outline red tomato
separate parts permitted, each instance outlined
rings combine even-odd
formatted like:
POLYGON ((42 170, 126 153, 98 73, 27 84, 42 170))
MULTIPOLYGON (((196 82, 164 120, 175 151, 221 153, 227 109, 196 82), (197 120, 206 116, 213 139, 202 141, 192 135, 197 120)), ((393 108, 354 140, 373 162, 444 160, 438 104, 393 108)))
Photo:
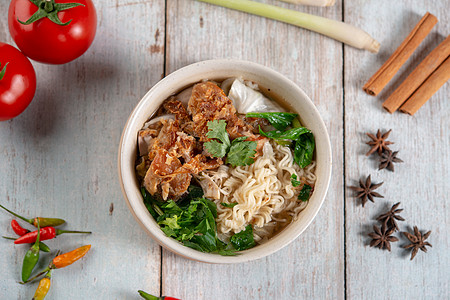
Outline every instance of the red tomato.
POLYGON ((5 72, 3 77, 0 81, 0 121, 8 120, 15 117, 25 110, 33 98, 36 90, 36 77, 34 69, 27 57, 22 54, 19 50, 10 45, 0 42, 0 71, 6 66, 5 72))
MULTIPOLYGON (((85 6, 79 6, 60 11, 56 14, 63 23, 71 21, 68 25, 59 25, 53 22, 47 17, 38 20, 28 25, 21 24, 18 20, 25 22, 38 10, 38 6, 34 4, 29 0, 12 0, 9 8, 8 21, 10 33, 18 47, 25 55, 34 60, 45 63, 54 64, 63 64, 71 61, 79 57, 89 48, 95 37, 97 22, 96 10, 91 0, 56 0, 57 5, 58 4, 67 3, 79 3, 85 6)), ((34 0, 41 4, 45 4, 46 0, 34 0)), ((55 4, 55 0, 50 1, 55 4)))

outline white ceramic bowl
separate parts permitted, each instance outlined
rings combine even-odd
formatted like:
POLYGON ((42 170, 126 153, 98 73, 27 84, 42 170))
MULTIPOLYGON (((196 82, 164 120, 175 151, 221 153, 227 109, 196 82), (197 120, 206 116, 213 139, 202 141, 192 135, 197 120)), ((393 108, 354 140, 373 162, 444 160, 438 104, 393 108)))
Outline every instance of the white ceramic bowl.
POLYGON ((326 128, 315 106, 305 93, 296 84, 280 74, 264 66, 250 62, 224 59, 226 60, 209 60, 196 63, 177 70, 160 81, 143 97, 131 114, 125 126, 120 143, 118 165, 120 182, 123 194, 130 210, 138 222, 149 234, 156 241, 166 249, 187 258, 208 263, 241 263, 264 257, 277 251, 296 239, 309 225, 318 212, 325 198, 330 179, 332 166, 330 142, 326 128), (317 179, 314 191, 307 206, 301 213, 298 219, 290 224, 278 234, 265 243, 244 251, 235 256, 223 256, 216 254, 203 253, 184 246, 174 239, 168 237, 160 230, 159 226, 147 210, 143 202, 134 168, 137 150, 137 134, 147 120, 157 109, 166 98, 203 79, 218 80, 239 76, 255 82, 268 89, 291 106, 300 117, 303 125, 310 129, 314 134, 316 145, 315 159, 317 163, 316 171, 317 179))

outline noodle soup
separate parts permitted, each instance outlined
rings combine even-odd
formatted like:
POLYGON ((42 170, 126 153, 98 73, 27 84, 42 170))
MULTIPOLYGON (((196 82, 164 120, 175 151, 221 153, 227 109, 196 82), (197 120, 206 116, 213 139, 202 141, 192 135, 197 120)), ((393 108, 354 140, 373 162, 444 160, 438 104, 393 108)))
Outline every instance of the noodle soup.
POLYGON ((238 251, 248 249, 266 241, 296 218, 307 205, 316 181, 314 154, 315 141, 311 131, 301 125, 297 114, 290 112, 261 92, 257 84, 238 78, 230 78, 220 82, 202 81, 165 100, 157 112, 138 133, 138 158, 136 162, 136 173, 147 208, 166 235, 172 237, 187 246, 200 251, 231 255, 238 251))

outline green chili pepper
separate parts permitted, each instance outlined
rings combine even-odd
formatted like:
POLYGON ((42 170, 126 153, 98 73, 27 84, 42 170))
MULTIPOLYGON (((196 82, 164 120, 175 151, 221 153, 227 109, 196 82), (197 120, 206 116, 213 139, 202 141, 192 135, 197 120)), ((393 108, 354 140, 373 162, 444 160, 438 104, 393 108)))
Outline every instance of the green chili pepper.
POLYGON ((54 226, 52 227, 61 225, 65 223, 65 220, 58 218, 50 218, 36 217, 32 219, 29 219, 22 216, 12 211, 1 205, 0 204, 0 208, 2 208, 11 214, 27 222, 36 227, 37 227, 37 223, 39 222, 41 227, 54 226))
MULTIPOLYGON (((47 273, 53 269, 55 269, 52 267, 53 261, 51 261, 49 265, 49 266, 39 273, 33 277, 29 279, 28 280, 23 282, 18 282, 21 284, 26 284, 33 281, 38 278, 47 273)), ((58 250, 55 256, 56 257, 60 255, 61 251, 59 250, 58 250)))
POLYGON ((50 252, 50 248, 45 244, 41 242, 39 242, 39 250, 44 252, 48 252, 46 253, 50 252))
POLYGON ((38 228, 38 234, 36 240, 36 241, 32 247, 28 250, 25 256, 23 261, 22 272, 22 281, 25 282, 28 280, 31 274, 39 259, 39 254, 40 250, 39 246, 40 234, 40 226, 39 221, 37 222, 38 228))

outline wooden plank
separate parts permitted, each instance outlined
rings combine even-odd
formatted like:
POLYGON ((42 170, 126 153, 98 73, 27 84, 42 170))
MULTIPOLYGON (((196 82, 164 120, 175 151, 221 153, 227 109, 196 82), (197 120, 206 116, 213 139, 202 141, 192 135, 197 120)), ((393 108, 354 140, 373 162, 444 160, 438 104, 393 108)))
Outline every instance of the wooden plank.
MULTIPOLYGON (((137 289, 143 289, 160 294, 160 247, 148 237, 135 221, 129 212, 121 193, 117 173, 117 151, 122 129, 132 109, 149 88, 162 77, 164 66, 164 21, 165 1, 128 0, 96 1, 98 16, 98 31, 94 43, 85 55, 73 62, 62 66, 51 66, 34 63, 38 77, 38 90, 34 100, 26 111, 16 119, 0 124, 0 184, 1 204, 29 216, 38 215, 59 216, 68 220, 67 229, 88 229, 94 232, 91 236, 63 236, 47 243, 51 248, 67 251, 84 244, 92 244, 92 249, 85 259, 65 269, 54 272, 53 283, 48 299, 138 299, 137 289)), ((37 283, 26 286, 18 284, 22 262, 27 247, 14 246, 3 238, 0 242, 2 252, 0 264, 3 268, 0 290, 0 299, 31 299, 37 283)), ((11 218, 8 214, 0 212, 0 224, 3 234, 13 236, 9 224, 11 218)), ((5 17, 0 22, 0 40, 11 42, 5 17)), ((0 5, 0 10, 6 12, 9 4, 4 0, 0 5)), ((49 256, 42 264, 41 268, 46 266, 49 256)))
MULTIPOLYGON (((250 60, 270 67, 282 73, 299 84, 314 101, 322 115, 329 131, 332 143, 334 159, 333 179, 324 205, 317 217, 305 233, 290 245, 277 253, 257 261, 236 265, 211 265, 190 261, 163 250, 163 294, 186 299, 343 299, 344 295, 343 209, 342 152, 342 45, 325 37, 285 24, 193 1, 168 1, 167 32, 167 47, 166 68, 169 73, 183 66, 202 60, 217 58, 232 58, 250 60)), ((263 1, 340 20, 343 8, 339 5, 328 9, 312 8, 283 4, 277 1, 263 1)))
POLYGON ((398 113, 391 115, 382 109, 381 104, 424 57, 448 35, 450 27, 449 1, 410 2, 405 0, 397 1, 359 1, 345 1, 345 20, 368 31, 382 43, 380 53, 375 55, 345 47, 345 141, 346 185, 356 185, 359 178, 371 174, 375 182, 384 181, 384 185, 378 189, 385 197, 374 204, 370 202, 364 208, 352 198, 353 192, 347 191, 346 209, 347 299, 450 299, 450 271, 449 240, 446 235, 450 214, 447 202, 450 153, 449 120, 449 101, 450 87, 448 83, 425 105, 413 117, 398 113), (369 247, 370 239, 366 236, 376 222, 374 218, 399 200, 404 210, 401 215, 407 220, 400 223, 400 230, 412 230, 412 226, 417 225, 421 231, 432 230, 429 241, 433 246, 426 254, 420 251, 413 261, 409 261, 409 253, 400 247, 408 242, 397 233, 400 241, 392 245, 392 253, 369 247), (376 98, 366 95, 362 90, 362 86, 390 55, 419 20, 428 11, 437 16, 439 23, 383 92, 376 98), (375 132, 379 127, 383 130, 393 129, 389 139, 395 142, 391 149, 400 151, 398 155, 405 162, 395 166, 395 173, 384 170, 378 171, 375 156, 368 158, 363 154, 370 148, 363 143, 369 141, 364 132, 375 132))

